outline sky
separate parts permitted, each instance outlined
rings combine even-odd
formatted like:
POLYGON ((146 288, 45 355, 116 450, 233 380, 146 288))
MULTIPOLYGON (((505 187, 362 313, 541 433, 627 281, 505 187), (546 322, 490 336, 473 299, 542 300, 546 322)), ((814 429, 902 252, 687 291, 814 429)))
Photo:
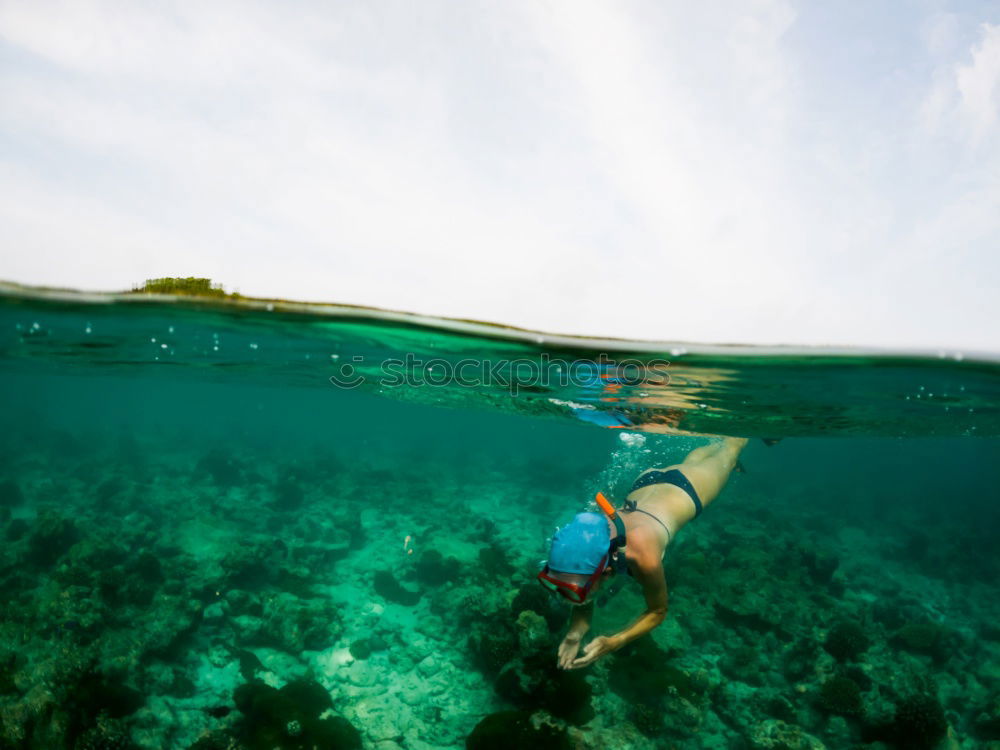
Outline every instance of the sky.
POLYGON ((1000 351, 1000 3, 935 1, 840 3, 747 0, 710 2, 352 2, 0 0, 0 278, 33 284, 113 291, 159 276, 207 276, 247 295, 371 305, 426 314, 481 319, 555 332, 708 343, 856 345, 1000 351))

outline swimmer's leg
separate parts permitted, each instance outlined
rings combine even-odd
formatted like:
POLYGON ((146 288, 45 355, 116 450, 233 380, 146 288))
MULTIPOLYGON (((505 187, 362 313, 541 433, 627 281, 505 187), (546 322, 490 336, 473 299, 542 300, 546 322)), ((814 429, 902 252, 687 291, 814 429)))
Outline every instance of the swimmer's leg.
POLYGON ((679 468, 695 488, 704 507, 708 506, 720 493, 737 463, 741 452, 748 441, 744 438, 733 438, 727 437, 721 441, 697 448, 689 453, 679 468))

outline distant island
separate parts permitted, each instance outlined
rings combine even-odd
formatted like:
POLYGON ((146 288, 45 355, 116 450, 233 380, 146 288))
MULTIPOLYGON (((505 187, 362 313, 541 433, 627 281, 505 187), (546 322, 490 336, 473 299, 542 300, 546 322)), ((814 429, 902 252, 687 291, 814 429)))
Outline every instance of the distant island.
POLYGON ((134 285, 129 293, 149 293, 176 294, 203 297, 226 298, 241 298, 239 292, 227 293, 221 284, 213 284, 210 279, 197 277, 162 277, 164 278, 148 279, 140 286, 134 285))

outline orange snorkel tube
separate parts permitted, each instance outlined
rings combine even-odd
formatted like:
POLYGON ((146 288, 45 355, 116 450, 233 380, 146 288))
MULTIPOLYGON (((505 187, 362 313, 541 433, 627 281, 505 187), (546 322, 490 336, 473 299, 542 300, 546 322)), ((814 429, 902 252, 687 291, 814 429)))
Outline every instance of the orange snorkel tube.
POLYGON ((601 509, 608 517, 613 519, 617 517, 617 513, 615 509, 602 492, 598 491, 595 498, 596 502, 601 509))
POLYGON ((612 550, 625 547, 626 543, 626 532, 624 524, 614 507, 602 492, 598 491, 595 496, 595 500, 597 504, 613 523, 618 536, 612 542, 612 550))

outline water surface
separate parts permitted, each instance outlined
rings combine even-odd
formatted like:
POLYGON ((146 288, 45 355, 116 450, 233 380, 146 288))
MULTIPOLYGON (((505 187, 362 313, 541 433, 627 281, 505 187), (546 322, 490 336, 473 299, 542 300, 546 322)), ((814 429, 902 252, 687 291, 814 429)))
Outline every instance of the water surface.
MULTIPOLYGON (((779 740, 798 747, 930 747, 950 733, 954 747, 980 747, 1000 738, 1000 638, 997 588, 1000 368, 992 357, 965 352, 892 352, 765 349, 590 340, 344 308, 33 293, 9 286, 0 302, 0 383, 3 387, 0 586, 6 605, 0 624, 0 747, 292 747, 459 748, 488 746, 492 726, 525 747, 774 747, 779 740), (650 635, 583 672, 561 673, 552 668, 568 612, 533 581, 552 529, 586 506, 596 489, 621 498, 639 470, 677 462, 716 433, 754 437, 723 495, 669 547, 665 561, 671 603, 667 621, 650 635), (767 448, 757 437, 786 438, 767 448)), ((628 588, 595 616, 594 633, 615 633, 643 611, 639 590, 628 588)))

